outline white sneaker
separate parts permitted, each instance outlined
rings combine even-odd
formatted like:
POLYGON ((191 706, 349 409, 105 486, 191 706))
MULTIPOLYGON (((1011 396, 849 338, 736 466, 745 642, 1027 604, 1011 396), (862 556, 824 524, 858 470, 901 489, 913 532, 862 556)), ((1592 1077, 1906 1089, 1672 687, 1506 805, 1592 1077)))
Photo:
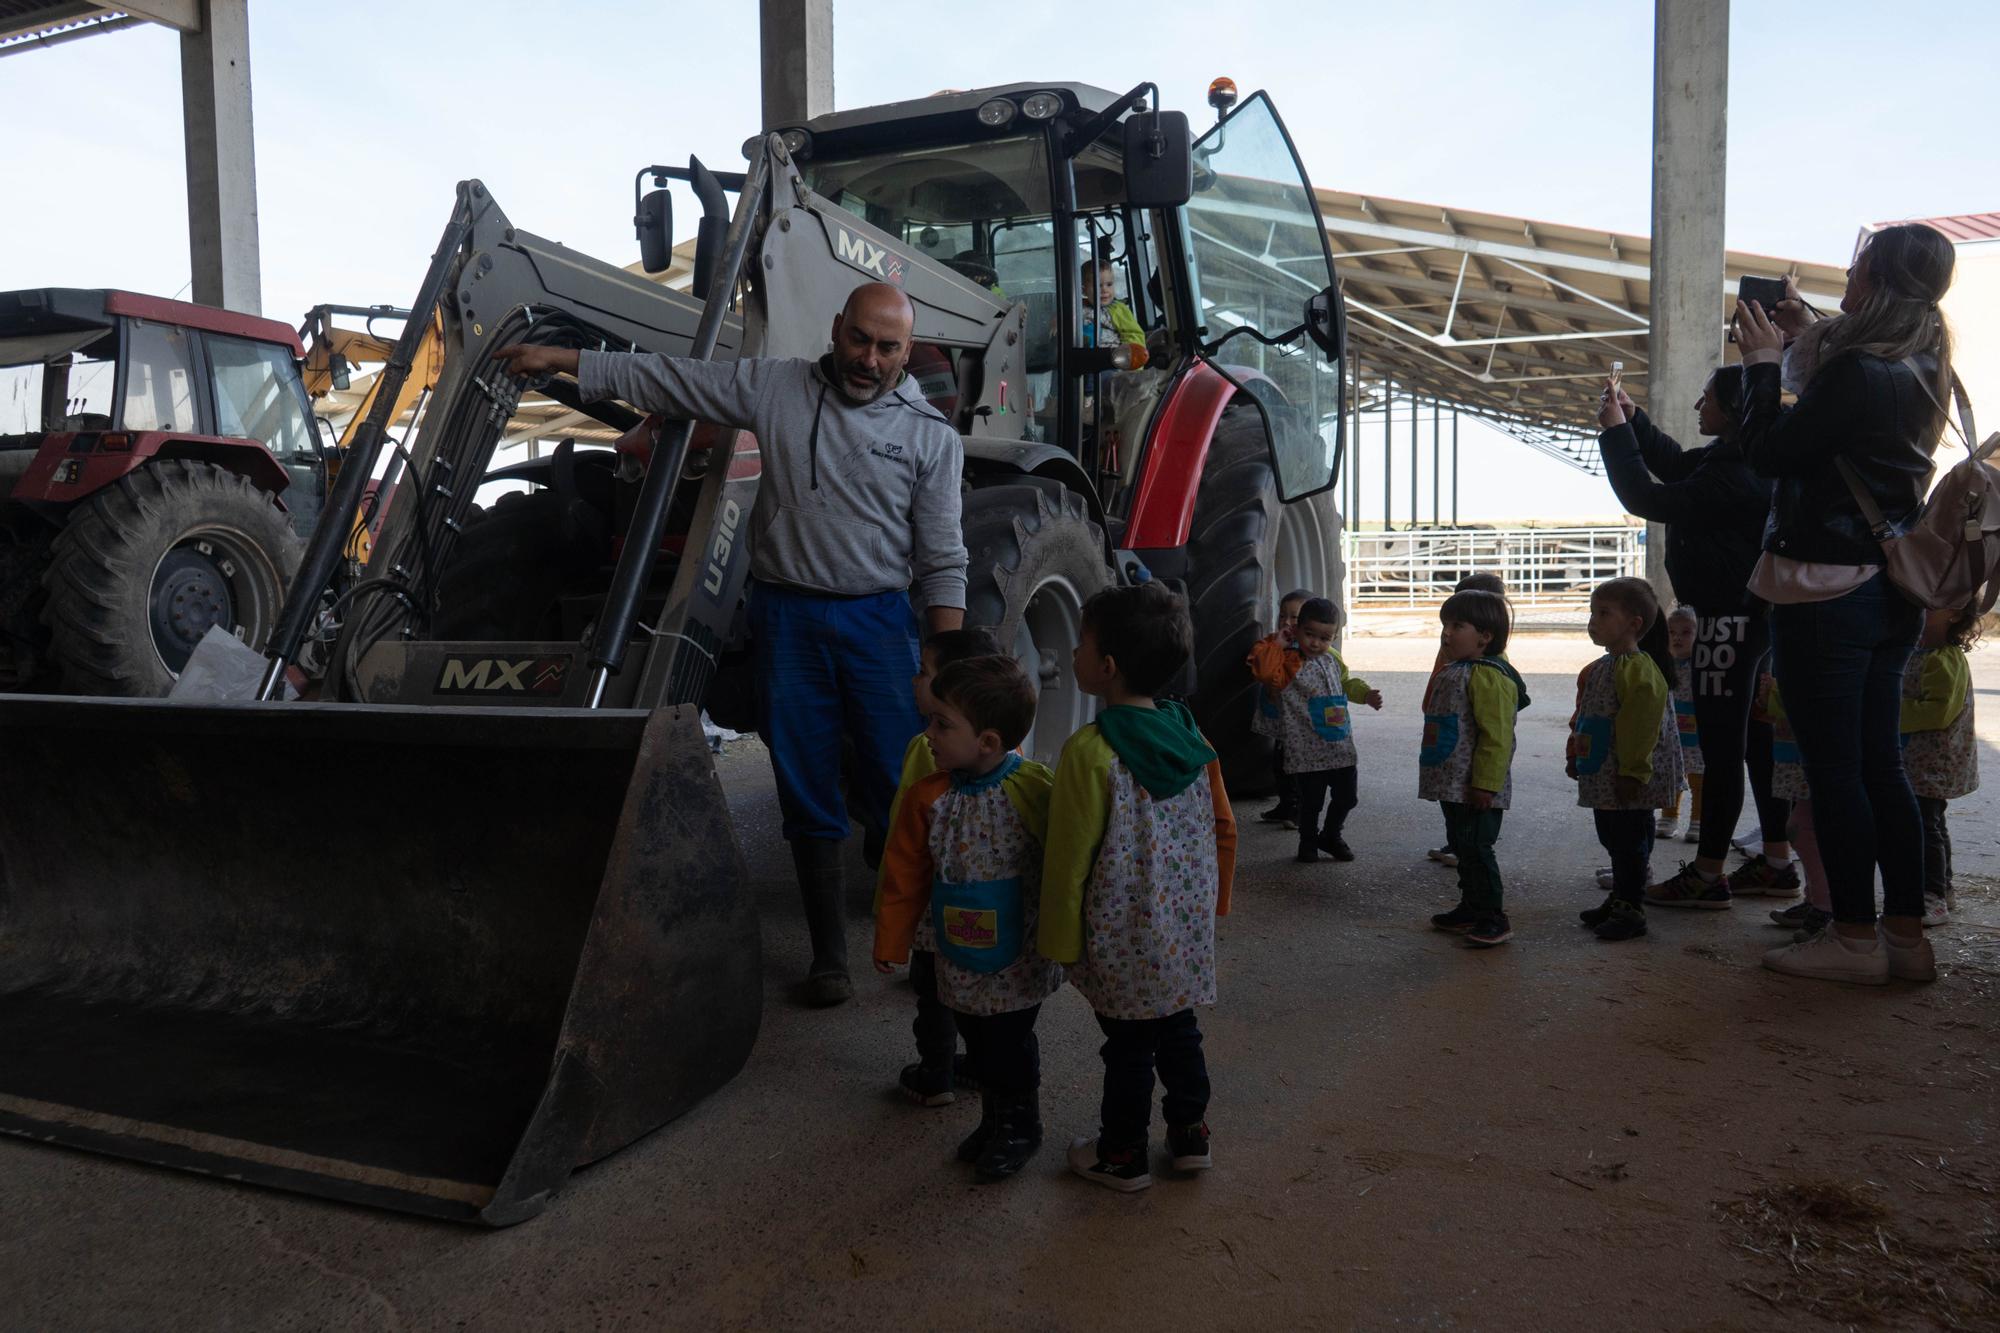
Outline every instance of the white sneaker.
POLYGON ((1926 893, 1924 898, 1925 909, 1920 921, 1923 927, 1928 928, 1939 926, 1948 923, 1950 916, 1950 907, 1947 897, 1926 893))
POLYGON ((1916 945, 1900 945, 1886 929, 1880 929, 1881 950, 1886 956, 1889 975, 1897 979, 1918 982, 1930 982, 1938 979, 1934 951, 1928 940, 1919 935, 1916 945))
POLYGON ((1599 868, 1595 873, 1596 882, 1600 888, 1609 891, 1614 887, 1614 872, 1612 867, 1599 868))
POLYGON ((1679 817, 1662 814, 1656 823, 1655 836, 1659 839, 1672 839, 1677 833, 1679 829, 1679 817))
POLYGON ((1762 964, 1770 970, 1795 976, 1870 985, 1885 985, 1890 977, 1889 949, 1878 937, 1858 944, 1839 935, 1831 926, 1805 941, 1767 951, 1762 964))
POLYGON ((1701 824, 1699 819, 1691 818, 1683 838, 1684 842, 1691 844, 1699 843, 1701 834, 1701 824))

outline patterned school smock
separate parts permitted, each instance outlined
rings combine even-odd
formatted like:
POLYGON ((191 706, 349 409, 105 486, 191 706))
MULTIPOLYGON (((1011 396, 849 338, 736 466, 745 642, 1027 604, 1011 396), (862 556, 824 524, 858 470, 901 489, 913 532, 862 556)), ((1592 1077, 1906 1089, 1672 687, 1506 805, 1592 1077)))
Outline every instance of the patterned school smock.
POLYGON ((1680 732, 1670 705, 1671 693, 1655 662, 1642 652, 1615 656, 1608 653, 1591 665, 1584 681, 1575 728, 1578 805, 1598 811, 1656 809, 1671 802, 1683 785, 1680 732), (1621 767, 1615 727, 1626 709, 1645 709, 1649 692, 1658 711, 1647 721, 1651 740, 1650 776, 1632 802, 1620 801, 1615 790, 1621 767))
POLYGON ((1949 706, 1945 696, 1964 700, 1944 726, 1909 730, 1907 717, 1902 738, 1904 764, 1916 795, 1929 799, 1950 800, 1969 795, 1979 787, 1974 697, 1970 688, 1969 665, 1962 649, 1949 645, 1913 653, 1904 675, 1902 696, 1909 704, 1929 700, 1933 714, 1949 706))
POLYGON ((1810 795, 1795 734, 1784 707, 1780 692, 1774 681, 1770 687, 1766 707, 1773 730, 1773 750, 1772 795, 1775 799, 1795 802, 1810 801, 1810 795))
POLYGON ((1355 767, 1358 755, 1352 736, 1350 699, 1357 695, 1365 697, 1370 688, 1365 681, 1350 675, 1338 653, 1330 650, 1315 657, 1305 658, 1281 697, 1285 772, 1295 774, 1355 767))
MULTIPOLYGON (((1256 691, 1256 707, 1252 715, 1251 728, 1253 733, 1282 743, 1284 735, 1283 711, 1280 701, 1282 690, 1275 690, 1258 681, 1256 691)), ((1258 654, 1280 643, 1278 636, 1273 633, 1257 643, 1246 663, 1254 668, 1258 654)), ((1296 658, 1296 649, 1284 649, 1285 656, 1296 658)))
POLYGON ((954 1011, 981 1016, 1017 1011, 1042 1002, 1062 984, 1063 969, 1042 957, 1035 945, 1047 811, 1052 775, 1047 767, 1011 755, 992 773, 974 779, 938 772, 909 789, 885 853, 876 957, 902 961, 922 919, 932 922, 939 999, 954 1011), (990 972, 957 961, 996 947, 1013 960, 990 972), (981 893, 978 910, 964 905, 968 888, 981 893))
POLYGON ((1087 853, 1095 829, 1079 827, 1060 839, 1052 826, 1048 873, 1052 884, 1044 905, 1044 940, 1058 956, 1078 955, 1066 975, 1099 1016, 1119 1020, 1155 1019, 1216 1002, 1215 921, 1227 912, 1234 857, 1234 823, 1220 785, 1220 765, 1213 763, 1175 796, 1155 800, 1092 724, 1070 739, 1059 764, 1058 793, 1078 790, 1093 808, 1083 814, 1059 809, 1051 821, 1103 822, 1086 875, 1059 866, 1060 848, 1073 845, 1087 853))
MULTIPOLYGON (((1498 667, 1473 660, 1450 662, 1434 676, 1426 700, 1423 737, 1419 757, 1419 795, 1421 799, 1460 804, 1467 802, 1479 732, 1473 708, 1472 683, 1474 672, 1490 672, 1507 679, 1498 667)), ((1491 808, 1500 811, 1511 807, 1511 768, 1515 739, 1510 730, 1507 740, 1507 775, 1492 801, 1491 808)))
POLYGON ((1704 762, 1700 745, 1692 682, 1691 659, 1676 659, 1673 697, 1673 710, 1679 734, 1684 776, 1704 774, 1704 762))

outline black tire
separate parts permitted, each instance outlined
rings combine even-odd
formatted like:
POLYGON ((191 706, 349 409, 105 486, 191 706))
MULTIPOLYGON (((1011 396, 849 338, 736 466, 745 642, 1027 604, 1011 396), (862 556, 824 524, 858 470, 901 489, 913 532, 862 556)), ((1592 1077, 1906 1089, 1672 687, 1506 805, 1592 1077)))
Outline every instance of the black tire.
POLYGON ((609 547, 607 525, 601 512, 547 488, 529 493, 505 493, 476 520, 464 524, 438 583, 438 606, 429 637, 439 640, 526 641, 561 638, 561 598, 598 574, 609 547))
POLYGON ((1220 757, 1227 786, 1237 795, 1256 795, 1272 790, 1271 742, 1250 730, 1257 690, 1244 662, 1253 643, 1271 627, 1278 599, 1294 586, 1311 588, 1320 595, 1339 600, 1338 518, 1330 491, 1286 505, 1280 501, 1263 420, 1253 405, 1226 408, 1216 430, 1204 465, 1188 545, 1188 592, 1196 646, 1196 687, 1192 705, 1198 722, 1220 757), (1287 523, 1303 525, 1287 544, 1287 523))
POLYGON ((209 623, 222 624, 259 650, 269 638, 303 547, 274 498, 245 478, 208 462, 160 458, 130 473, 79 506, 56 539, 44 583, 48 596, 42 615, 51 632, 50 653, 66 691, 95 695, 164 696, 209 623))
POLYGON ((1022 747, 1027 757, 1053 766, 1070 734, 1095 714, 1095 703, 1076 689, 1072 659, 1082 602, 1115 580, 1106 559, 1104 536, 1082 497, 1052 481, 1022 477, 976 488, 965 496, 962 530, 969 557, 967 625, 993 628, 1004 649, 1015 653, 1036 683, 1039 701, 1037 725, 1022 747))

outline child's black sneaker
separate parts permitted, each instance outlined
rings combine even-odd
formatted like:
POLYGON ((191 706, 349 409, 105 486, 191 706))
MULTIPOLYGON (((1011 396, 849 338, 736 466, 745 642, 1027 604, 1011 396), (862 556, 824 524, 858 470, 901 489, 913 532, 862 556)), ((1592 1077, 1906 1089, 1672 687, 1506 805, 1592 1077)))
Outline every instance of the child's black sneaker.
POLYGON ((1320 849, 1330 854, 1335 861, 1350 862, 1355 859, 1355 854, 1343 838, 1337 835, 1322 836, 1319 845, 1320 849))
POLYGON ((1175 1171, 1190 1172, 1209 1169, 1212 1165, 1209 1129, 1204 1122, 1189 1126, 1167 1126, 1167 1142, 1175 1171))
POLYGON ((1465 934, 1468 945, 1477 948, 1494 947, 1512 938, 1511 925, 1504 913, 1481 915, 1478 920, 1465 934))
POLYGON ((900 1090, 912 1101, 924 1107, 943 1107, 955 1102, 956 1066, 962 1057, 955 1056, 953 1063, 935 1065, 919 1062, 908 1064, 902 1068, 899 1078, 900 1090))
POLYGON ((1644 936, 1648 930, 1644 907, 1621 900, 1613 900, 1608 906, 1608 914, 1593 930, 1598 939, 1609 941, 1623 941, 1644 936))
POLYGON ((1769 917, 1773 924, 1789 929, 1796 929, 1804 924, 1810 913, 1814 910, 1809 900, 1802 899, 1782 909, 1774 909, 1769 912, 1769 917))
POLYGON ((1281 802, 1262 813, 1259 817, 1260 822, 1282 825, 1287 828, 1296 828, 1296 805, 1281 802))
POLYGON ((1618 901, 1614 895, 1608 895, 1598 907, 1579 911, 1578 918, 1583 925, 1594 928, 1606 921, 1612 914, 1614 904, 1618 901))
POLYGON ((1728 873, 1728 882, 1732 894, 1738 896, 1765 896, 1792 897, 1801 892, 1801 883, 1797 867, 1789 862, 1776 866, 1760 853, 1728 873))
POLYGON ((1314 864, 1320 859, 1316 850, 1309 847, 1300 849, 1295 855, 1295 862, 1303 864, 1314 864))
POLYGON ((1098 1138, 1086 1136, 1074 1140, 1068 1152, 1068 1162, 1073 1173, 1103 1186, 1120 1192, 1135 1192, 1149 1188, 1152 1182, 1144 1145, 1107 1152, 1101 1148, 1098 1138))
POLYGON ((1432 915, 1429 922, 1436 929, 1450 933, 1463 933, 1470 930, 1480 920, 1480 915, 1465 904, 1461 903, 1448 911, 1432 915))

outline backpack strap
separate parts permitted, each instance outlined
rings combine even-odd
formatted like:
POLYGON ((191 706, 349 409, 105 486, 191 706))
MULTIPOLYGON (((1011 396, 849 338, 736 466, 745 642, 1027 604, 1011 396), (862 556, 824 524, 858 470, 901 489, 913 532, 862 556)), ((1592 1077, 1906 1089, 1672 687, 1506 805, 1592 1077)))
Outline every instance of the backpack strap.
POLYGON ((1879 543, 1891 540, 1897 535, 1872 496, 1861 482, 1858 474, 1846 457, 1837 455, 1835 463, 1870 529, 1870 536, 1879 543))
POLYGON ((1951 411, 1939 398, 1913 357, 1902 359, 1899 364, 1908 369, 1919 386, 1958 436, 1969 453, 1975 452, 1974 441, 1977 437, 1971 405, 1962 381, 1954 370, 1951 376, 1951 393, 1959 415, 1958 420, 1953 421, 1951 411))

